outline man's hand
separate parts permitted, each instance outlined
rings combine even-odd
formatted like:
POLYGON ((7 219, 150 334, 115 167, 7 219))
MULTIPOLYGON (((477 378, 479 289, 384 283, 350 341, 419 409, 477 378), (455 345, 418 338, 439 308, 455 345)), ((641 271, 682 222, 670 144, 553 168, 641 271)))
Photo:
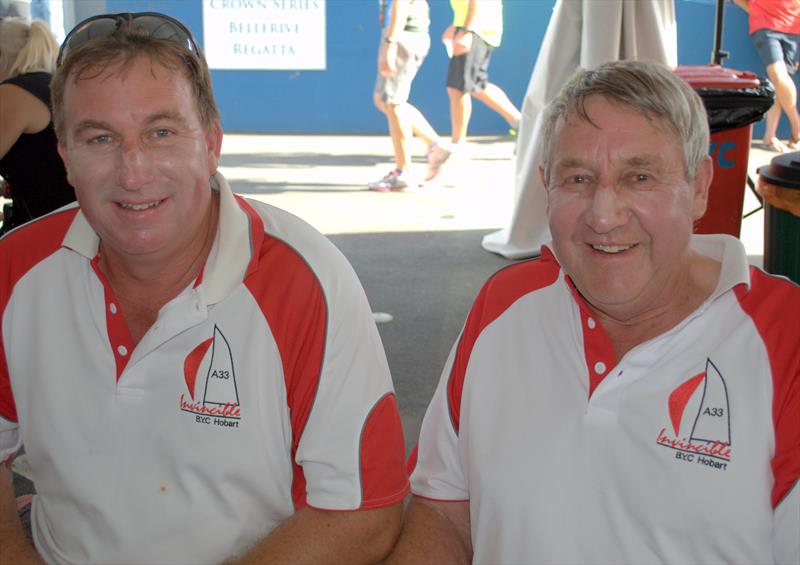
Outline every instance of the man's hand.
POLYGON ((379 72, 382 77, 391 77, 396 75, 397 71, 397 60, 398 46, 396 42, 385 42, 381 45, 379 60, 379 72))
POLYGON ((764 199, 767 203, 776 208, 784 210, 791 213, 795 216, 800 217, 800 189, 792 189, 778 186, 765 181, 759 176, 756 185, 756 190, 764 199))
POLYGON ((471 49, 473 38, 473 33, 462 28, 458 28, 455 32, 453 39, 453 55, 457 56, 465 54, 471 49))
POLYGON ((39 564, 43 563, 33 546, 25 534, 18 516, 13 485, 13 474, 11 468, 11 459, 0 463, 0 564, 39 564))

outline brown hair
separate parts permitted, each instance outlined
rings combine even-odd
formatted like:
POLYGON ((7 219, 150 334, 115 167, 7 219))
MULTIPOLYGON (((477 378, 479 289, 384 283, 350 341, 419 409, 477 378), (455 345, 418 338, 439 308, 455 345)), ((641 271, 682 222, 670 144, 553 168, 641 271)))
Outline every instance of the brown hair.
POLYGON ((144 32, 130 26, 125 21, 113 35, 90 40, 71 51, 55 72, 51 85, 54 127, 61 144, 66 142, 64 127, 64 94, 67 82, 72 79, 74 84, 80 79, 97 77, 110 67, 118 66, 117 72, 123 73, 140 57, 147 57, 152 64, 157 64, 172 71, 182 71, 191 84, 202 124, 208 131, 219 118, 219 112, 214 98, 208 66, 202 55, 191 51, 179 44, 167 40, 154 38, 144 32))

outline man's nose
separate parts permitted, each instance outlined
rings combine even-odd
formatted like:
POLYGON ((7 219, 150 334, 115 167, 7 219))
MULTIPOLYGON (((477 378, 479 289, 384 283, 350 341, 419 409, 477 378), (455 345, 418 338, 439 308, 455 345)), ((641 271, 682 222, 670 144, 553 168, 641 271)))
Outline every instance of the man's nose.
POLYGON ((122 188, 126 190, 139 190, 152 179, 152 163, 145 150, 136 142, 131 142, 122 144, 119 171, 119 183, 122 188))
POLYGON ((597 186, 593 193, 591 203, 586 215, 586 222, 596 233, 607 233, 627 222, 629 213, 625 200, 625 191, 618 188, 611 181, 597 186))

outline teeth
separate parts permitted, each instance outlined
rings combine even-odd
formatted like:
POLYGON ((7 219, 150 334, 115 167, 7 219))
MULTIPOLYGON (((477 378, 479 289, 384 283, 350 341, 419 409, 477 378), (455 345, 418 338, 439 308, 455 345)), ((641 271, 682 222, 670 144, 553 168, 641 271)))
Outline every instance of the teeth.
POLYGON ((145 210, 156 206, 160 204, 161 200, 143 204, 138 204, 122 203, 118 204, 123 208, 137 211, 145 210))
POLYGON ((632 247, 631 245, 594 245, 593 243, 592 247, 593 249, 607 253, 618 253, 626 250, 632 247))

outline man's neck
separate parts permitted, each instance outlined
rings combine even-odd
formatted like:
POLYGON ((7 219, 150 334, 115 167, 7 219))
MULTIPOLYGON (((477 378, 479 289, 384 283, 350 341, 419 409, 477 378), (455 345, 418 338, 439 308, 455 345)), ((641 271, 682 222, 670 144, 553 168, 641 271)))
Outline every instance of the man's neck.
POLYGON ((721 264, 714 259, 692 252, 689 268, 681 281, 672 287, 678 290, 671 295, 669 300, 659 305, 640 310, 611 309, 603 310, 593 307, 590 303, 589 307, 601 322, 612 343, 616 359, 620 359, 631 349, 670 330, 685 319, 710 297, 717 285, 721 264))

